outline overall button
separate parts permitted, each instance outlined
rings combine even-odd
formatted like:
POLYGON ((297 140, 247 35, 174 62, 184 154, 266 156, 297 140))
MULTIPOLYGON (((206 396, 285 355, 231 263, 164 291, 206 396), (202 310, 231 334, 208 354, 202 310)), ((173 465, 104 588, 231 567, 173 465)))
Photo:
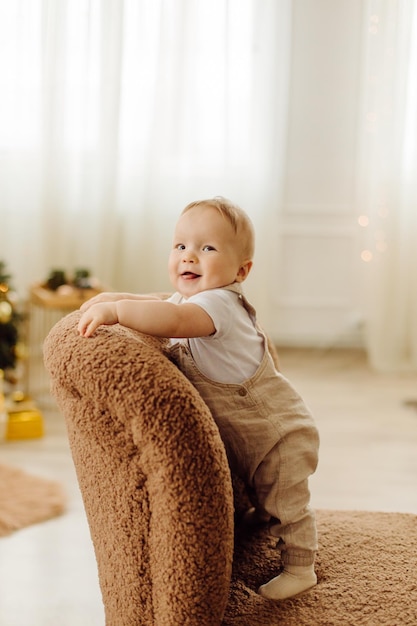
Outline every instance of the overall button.
POLYGON ((242 387, 240 389, 239 387, 238 394, 243 397, 247 395, 247 391, 246 388, 242 387))

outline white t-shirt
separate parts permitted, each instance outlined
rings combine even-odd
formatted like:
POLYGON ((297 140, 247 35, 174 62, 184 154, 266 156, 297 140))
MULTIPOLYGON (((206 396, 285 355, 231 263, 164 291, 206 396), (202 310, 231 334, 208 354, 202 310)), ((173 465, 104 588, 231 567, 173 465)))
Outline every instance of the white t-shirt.
POLYGON ((188 344, 198 369, 210 379, 225 383, 240 384, 254 375, 262 360, 264 352, 264 341, 262 335, 260 335, 237 293, 220 288, 203 291, 186 299, 177 293, 171 296, 170 300, 177 303, 186 302, 195 304, 203 308, 212 319, 216 332, 207 337, 184 339, 171 339, 171 343, 184 342, 188 344))

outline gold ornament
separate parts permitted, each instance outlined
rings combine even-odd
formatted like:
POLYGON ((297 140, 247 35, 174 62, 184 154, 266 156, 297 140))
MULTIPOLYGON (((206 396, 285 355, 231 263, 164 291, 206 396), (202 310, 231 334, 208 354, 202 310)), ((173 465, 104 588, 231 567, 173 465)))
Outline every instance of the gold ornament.
POLYGON ((11 320, 13 311, 11 304, 8 301, 4 300, 5 301, 0 301, 0 324, 6 324, 11 320))
POLYGON ((28 357, 28 349, 25 343, 21 341, 16 342, 15 350, 15 354, 17 359, 20 360, 26 360, 28 357))

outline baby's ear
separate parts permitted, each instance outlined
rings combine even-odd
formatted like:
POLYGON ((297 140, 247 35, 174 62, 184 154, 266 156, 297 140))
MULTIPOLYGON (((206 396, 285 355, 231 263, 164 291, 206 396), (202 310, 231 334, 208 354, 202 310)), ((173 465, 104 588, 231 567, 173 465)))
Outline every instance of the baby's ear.
POLYGON ((253 263, 252 261, 245 261, 239 268, 236 278, 236 282, 243 282, 247 277, 252 267, 253 263))

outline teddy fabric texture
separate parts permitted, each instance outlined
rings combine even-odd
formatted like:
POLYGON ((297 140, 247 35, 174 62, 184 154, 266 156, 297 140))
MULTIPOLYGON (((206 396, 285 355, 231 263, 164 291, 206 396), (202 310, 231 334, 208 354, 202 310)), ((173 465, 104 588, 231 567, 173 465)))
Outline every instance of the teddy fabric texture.
POLYGON ((66 420, 70 444, 95 550, 107 626, 340 626, 351 623, 360 626, 413 626, 417 625, 417 517, 411 514, 343 511, 317 511, 319 545, 316 563, 318 585, 304 594, 278 603, 259 596, 256 590, 281 570, 280 555, 265 526, 255 530, 234 523, 234 509, 237 517, 250 505, 243 483, 230 475, 224 448, 211 414, 194 387, 165 355, 165 341, 138 334, 118 325, 101 327, 91 339, 81 338, 76 331, 80 313, 75 311, 58 322, 48 335, 44 345, 45 363, 51 379, 51 390, 66 420))
POLYGON ((67 420, 69 440, 94 544, 107 624, 113 626, 183 626, 194 624, 213 626, 220 623, 227 602, 233 550, 233 498, 229 471, 222 442, 208 409, 192 386, 162 353, 163 342, 134 332, 120 326, 103 327, 90 339, 79 338, 76 328, 80 314, 76 311, 60 321, 44 342, 45 361, 52 380, 51 390, 67 420))

